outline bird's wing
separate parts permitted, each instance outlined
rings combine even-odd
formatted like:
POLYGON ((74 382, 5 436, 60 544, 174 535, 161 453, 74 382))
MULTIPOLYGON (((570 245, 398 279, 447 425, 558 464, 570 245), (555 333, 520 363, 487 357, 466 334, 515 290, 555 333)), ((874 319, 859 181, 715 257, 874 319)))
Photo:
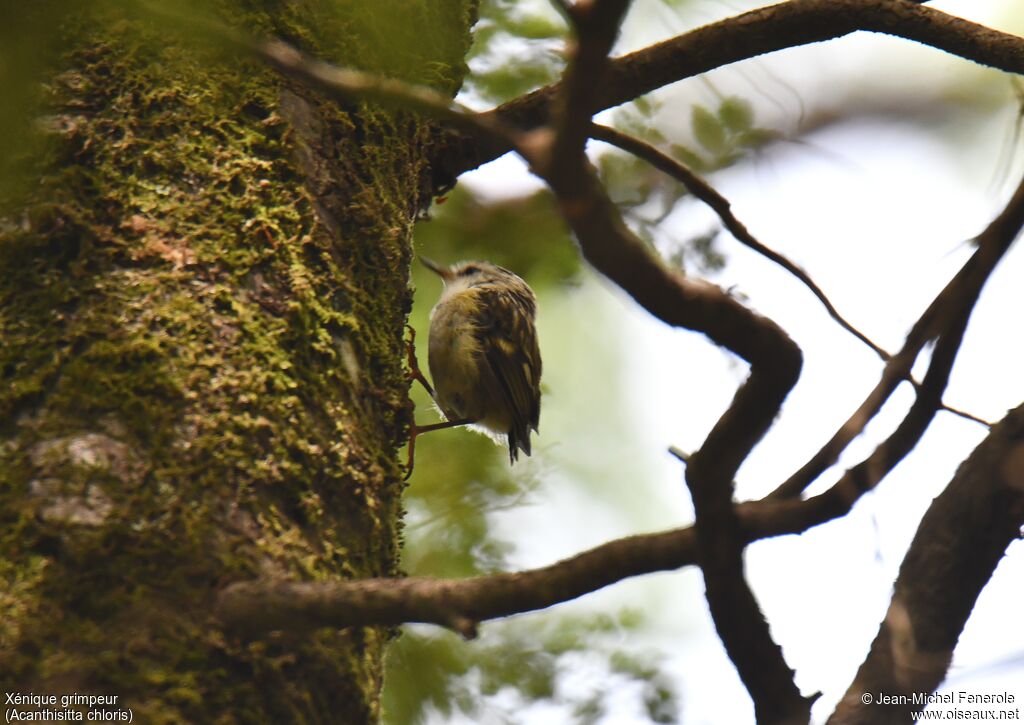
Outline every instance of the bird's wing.
POLYGON ((541 364, 538 342, 533 322, 536 306, 532 296, 489 286, 482 286, 477 290, 481 297, 477 326, 486 359, 512 415, 513 423, 509 433, 510 455, 514 460, 516 447, 530 455, 529 430, 538 430, 540 403, 539 383, 541 364), (503 308, 514 307, 514 314, 502 313, 503 308))

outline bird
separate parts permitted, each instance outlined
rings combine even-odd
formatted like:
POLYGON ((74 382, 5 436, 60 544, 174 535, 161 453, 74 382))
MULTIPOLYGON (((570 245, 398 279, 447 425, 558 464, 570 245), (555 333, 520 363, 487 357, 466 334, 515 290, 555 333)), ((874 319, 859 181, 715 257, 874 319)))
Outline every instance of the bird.
POLYGON ((445 417, 445 422, 424 426, 413 426, 410 438, 410 470, 415 436, 430 430, 467 425, 508 444, 510 464, 515 463, 519 453, 531 454, 530 433, 539 431, 542 363, 535 323, 537 305, 535 293, 522 278, 508 270, 486 261, 462 261, 447 267, 420 256, 422 264, 443 278, 444 288, 430 315, 428 362, 434 386, 430 385, 415 366, 415 355, 410 351, 411 374, 424 385, 445 417))

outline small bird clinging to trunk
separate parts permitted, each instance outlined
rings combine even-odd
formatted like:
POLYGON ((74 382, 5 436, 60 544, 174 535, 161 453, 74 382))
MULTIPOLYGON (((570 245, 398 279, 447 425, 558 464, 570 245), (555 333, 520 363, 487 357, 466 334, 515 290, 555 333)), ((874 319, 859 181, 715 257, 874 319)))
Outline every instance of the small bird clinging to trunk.
POLYGON ((471 425, 508 442, 510 462, 516 462, 519 450, 527 455, 531 453, 530 432, 539 430, 541 360, 535 327, 536 297, 523 279, 511 272, 488 262, 468 261, 444 267, 422 257, 422 263, 443 278, 445 287, 431 314, 428 361, 435 388, 431 388, 416 368, 412 373, 424 384, 447 419, 445 423, 413 428, 410 443, 411 450, 416 435, 431 430, 459 425, 471 425))

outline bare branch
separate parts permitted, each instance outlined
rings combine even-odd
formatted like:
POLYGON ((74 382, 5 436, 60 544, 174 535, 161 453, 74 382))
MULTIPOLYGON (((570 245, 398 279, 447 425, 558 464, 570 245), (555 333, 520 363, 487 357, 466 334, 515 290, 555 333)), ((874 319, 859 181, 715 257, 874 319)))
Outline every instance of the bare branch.
POLYGON ((973 307, 969 307, 956 313, 937 343, 924 380, 921 384, 914 403, 896 430, 863 461, 849 470, 821 497, 823 501, 829 501, 844 513, 865 492, 874 488, 919 442, 941 404, 941 396, 946 386, 973 307))
POLYGON ((440 120, 465 132, 487 139, 507 144, 512 148, 516 146, 515 134, 497 119, 476 113, 431 88, 348 68, 339 67, 312 58, 280 40, 252 40, 236 35, 237 46, 285 76, 295 79, 333 99, 344 101, 361 100, 373 101, 383 106, 416 112, 440 120))
POLYGON ((772 511, 770 527, 788 526, 790 531, 796 532, 846 515, 863 494, 871 490, 915 447, 939 408, 942 393, 947 383, 970 313, 968 309, 960 312, 956 320, 938 342, 918 396, 901 423, 889 437, 878 445, 867 458, 849 470, 825 492, 802 501, 795 498, 777 497, 774 493, 761 500, 762 504, 772 501, 798 503, 772 511))
MULTIPOLYGON (((262 581, 241 582, 230 585, 220 594, 216 614, 236 631, 253 634, 276 630, 299 631, 321 627, 344 627, 373 624, 432 623, 462 631, 460 622, 477 622, 545 608, 575 598, 630 577, 661 571, 674 570, 697 563, 697 537, 692 526, 659 533, 633 536, 612 541, 545 567, 521 572, 496 574, 456 580, 416 577, 317 582, 262 581)), ((799 532, 825 520, 816 521, 804 510, 812 507, 804 500, 745 502, 736 507, 744 542, 799 532)), ((821 516, 825 507, 816 507, 821 516)))
POLYGON ((957 291, 960 287, 954 284, 958 278, 954 278, 917 322, 906 338, 903 348, 887 362, 883 369, 880 380, 858 408, 821 448, 798 470, 772 492, 773 497, 797 497, 822 473, 837 461, 841 453, 865 428, 903 380, 908 378, 913 364, 923 347, 934 336, 930 324, 931 316, 928 312, 941 306, 945 299, 944 294, 951 290, 957 291))
POLYGON ((981 417, 964 410, 943 403, 940 408, 954 415, 983 426, 991 429, 994 423, 981 417))
POLYGON ((909 723, 914 693, 931 693, 944 679, 957 642, 979 594, 992 575, 1009 544, 1020 537, 1020 528, 1024 523, 1024 405, 1008 414, 960 467, 948 486, 928 509, 900 569, 890 606, 869 654, 829 722, 838 725, 871 721, 880 725, 909 723), (880 693, 906 696, 906 705, 863 704, 862 693, 880 693))

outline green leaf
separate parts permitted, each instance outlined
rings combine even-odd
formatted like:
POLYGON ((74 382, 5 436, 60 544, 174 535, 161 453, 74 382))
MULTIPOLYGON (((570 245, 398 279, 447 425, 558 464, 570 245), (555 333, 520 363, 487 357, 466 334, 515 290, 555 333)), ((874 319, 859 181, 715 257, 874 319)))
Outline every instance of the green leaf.
POLYGON ((740 145, 746 148, 756 148, 778 140, 782 137, 778 132, 770 129, 753 128, 738 135, 737 140, 740 145))
POLYGON ((641 96, 633 100, 633 106, 640 115, 648 118, 653 115, 654 109, 652 102, 648 98, 641 96))
POLYGON ((559 39, 567 36, 567 29, 564 23, 559 19, 553 20, 542 15, 529 14, 517 19, 509 23, 509 31, 520 37, 533 40, 559 39))
POLYGON ((696 105, 692 108, 691 117, 691 126, 696 139, 706 149, 716 155, 720 154, 726 149, 726 139, 725 132, 721 123, 716 116, 703 106, 696 105))
POLYGON ((733 132, 743 132, 752 128, 754 120, 754 109, 748 100, 739 97, 731 96, 722 101, 718 110, 718 117, 725 128, 733 132))
POLYGON ((688 147, 680 144, 674 144, 670 146, 670 152, 673 157, 680 161, 694 171, 699 172, 706 170, 708 166, 707 162, 696 152, 688 147))

